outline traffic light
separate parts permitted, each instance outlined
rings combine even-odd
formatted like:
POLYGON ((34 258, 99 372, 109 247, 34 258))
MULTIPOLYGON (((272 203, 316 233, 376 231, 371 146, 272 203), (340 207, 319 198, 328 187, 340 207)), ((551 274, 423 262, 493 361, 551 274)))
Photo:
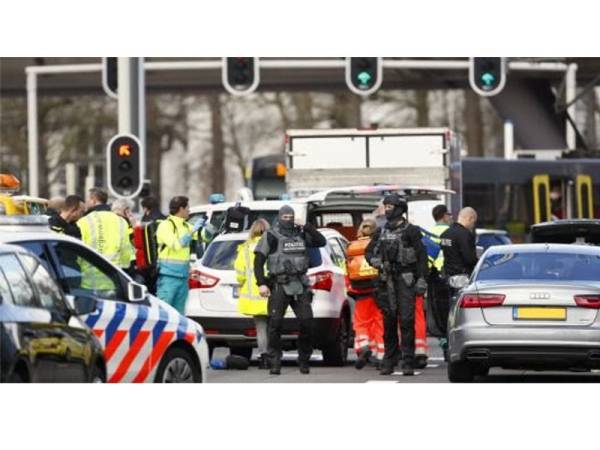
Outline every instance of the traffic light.
POLYGON ((142 189, 143 185, 142 150, 140 142, 137 137, 127 134, 113 136, 107 147, 107 160, 108 186, 111 193, 116 196, 122 198, 128 198, 135 197, 142 189))
POLYGON ((506 58, 496 57, 475 57, 470 59, 469 70, 469 81, 472 89, 478 94, 482 96, 492 96, 501 92, 506 82, 506 58))
POLYGON ((247 57, 230 57, 223 58, 222 77, 223 84, 227 91, 234 95, 245 95, 254 92, 259 84, 259 58, 247 57))
POLYGON ((114 98, 118 98, 117 90, 118 84, 118 57, 106 57, 102 59, 102 85, 105 92, 109 96, 114 98))
POLYGON ((353 92, 360 95, 366 96, 375 92, 381 85, 383 76, 382 71, 382 63, 381 58, 375 57, 351 57, 346 59, 346 82, 349 89, 353 92))

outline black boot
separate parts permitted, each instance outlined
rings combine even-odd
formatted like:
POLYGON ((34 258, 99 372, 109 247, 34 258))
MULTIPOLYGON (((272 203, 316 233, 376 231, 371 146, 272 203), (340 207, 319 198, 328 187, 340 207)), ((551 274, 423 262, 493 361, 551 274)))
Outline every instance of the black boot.
POLYGON ((361 349, 361 350, 357 359, 355 363, 355 368, 359 370, 363 368, 369 361, 370 356, 372 355, 372 351, 368 348, 364 349, 361 349))
POLYGON ((408 359, 403 361, 402 366, 402 371, 404 376, 413 376, 414 374, 414 363, 412 359, 408 360, 408 359))
POLYGON ((388 360, 384 360, 381 366, 380 375, 390 375, 395 372, 394 371, 394 366, 395 366, 393 362, 388 360))
POLYGON ((262 353, 259 358, 259 369, 269 369, 270 366, 269 361, 268 354, 264 353, 262 353))
POLYGON ((280 375, 281 373, 281 362, 279 358, 274 358, 270 359, 270 374, 273 375, 280 375))
POLYGON ((307 361, 300 361, 298 362, 299 366, 299 369, 302 374, 308 374, 310 373, 310 369, 309 362, 307 361))
POLYGON ((418 369, 423 369, 427 367, 428 358, 427 355, 423 354, 419 354, 415 356, 414 367, 418 369))

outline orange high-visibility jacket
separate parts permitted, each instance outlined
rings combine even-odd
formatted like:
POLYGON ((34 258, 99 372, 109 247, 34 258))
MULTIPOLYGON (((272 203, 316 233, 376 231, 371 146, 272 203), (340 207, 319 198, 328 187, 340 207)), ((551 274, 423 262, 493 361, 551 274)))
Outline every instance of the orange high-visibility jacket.
POLYGON ((370 291, 375 287, 374 282, 378 276, 378 270, 369 265, 365 257, 366 249, 371 239, 366 237, 351 242, 347 248, 348 262, 348 275, 350 282, 351 288, 350 290, 356 293, 366 293, 365 290, 370 291))

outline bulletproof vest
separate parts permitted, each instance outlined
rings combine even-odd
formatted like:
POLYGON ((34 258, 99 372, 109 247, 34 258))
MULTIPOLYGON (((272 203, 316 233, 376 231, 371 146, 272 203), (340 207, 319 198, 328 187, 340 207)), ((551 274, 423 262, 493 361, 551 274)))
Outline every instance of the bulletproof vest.
POLYGON ((284 236, 274 228, 270 231, 277 239, 278 244, 276 251, 270 254, 267 259, 267 268, 271 276, 277 276, 282 275, 295 276, 304 275, 307 271, 309 267, 309 259, 305 240, 298 232, 292 236, 284 236))
POLYGON ((416 253, 414 248, 407 245, 405 234, 408 224, 406 224, 395 229, 383 228, 378 243, 378 252, 382 262, 387 262, 391 264, 402 266, 408 266, 416 263, 416 253))

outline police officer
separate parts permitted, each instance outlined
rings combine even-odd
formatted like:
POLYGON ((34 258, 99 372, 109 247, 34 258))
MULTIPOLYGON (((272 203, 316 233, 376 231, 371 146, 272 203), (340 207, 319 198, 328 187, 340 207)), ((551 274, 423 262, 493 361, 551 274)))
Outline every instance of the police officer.
POLYGON ((169 204, 169 217, 160 223, 157 229, 158 259, 158 269, 157 296, 177 309, 181 314, 185 314, 185 307, 189 290, 188 284, 191 249, 193 240, 197 240, 197 232, 203 224, 202 220, 197 221, 192 227, 187 221, 190 213, 188 197, 183 196, 177 196, 172 198, 169 204))
POLYGON ((126 270, 130 266, 131 256, 131 247, 128 232, 128 224, 126 220, 114 213, 107 204, 108 196, 106 192, 99 188, 91 188, 89 192, 87 203, 88 209, 85 215, 76 222, 81 232, 82 241, 103 255, 114 264, 126 270))
POLYGON ((441 234, 441 245, 444 256, 444 272, 447 277, 458 275, 470 275, 474 268, 477 262, 476 245, 475 226, 477 219, 477 213, 472 207, 465 207, 460 211, 456 222, 451 225, 448 229, 441 234))
POLYGON ((391 194, 384 198, 385 215, 387 220, 383 228, 378 228, 366 250, 366 260, 380 271, 376 299, 384 317, 384 330, 385 352, 380 373, 384 375, 391 375, 400 356, 398 346, 398 315, 400 315, 402 370, 405 375, 414 375, 415 335, 415 294, 422 294, 426 291, 427 263, 427 255, 421 240, 421 233, 418 227, 408 223, 407 216, 408 209, 406 201, 396 194, 391 194))
POLYGON ((300 332, 298 339, 298 363, 301 373, 306 374, 310 373, 309 362, 312 351, 312 340, 313 314, 311 305, 312 295, 306 273, 309 267, 308 248, 323 247, 326 243, 325 237, 310 224, 299 226, 294 223, 294 210, 288 206, 283 206, 279 211, 277 220, 272 228, 264 233, 255 249, 254 271, 260 295, 269 298, 267 307, 269 316, 268 333, 269 356, 272 374, 280 375, 281 366, 281 337, 283 318, 288 305, 291 306, 299 322, 300 332), (264 274, 265 261, 267 266, 268 278, 264 274))
POLYGON ((51 230, 57 233, 65 234, 80 239, 81 237, 81 233, 76 223, 82 216, 84 212, 84 201, 79 195, 69 195, 66 198, 58 213, 50 216, 49 223, 51 230))
POLYGON ((441 248, 441 234, 446 231, 453 222, 452 215, 444 204, 438 204, 432 210, 432 214, 435 224, 424 233, 423 241, 427 249, 428 255, 429 274, 427 295, 428 297, 427 305, 429 317, 434 325, 433 331, 439 338, 439 343, 444 355, 445 360, 447 360, 447 351, 448 347, 446 334, 449 311, 449 303, 450 297, 447 279, 443 276, 444 254, 441 248))

